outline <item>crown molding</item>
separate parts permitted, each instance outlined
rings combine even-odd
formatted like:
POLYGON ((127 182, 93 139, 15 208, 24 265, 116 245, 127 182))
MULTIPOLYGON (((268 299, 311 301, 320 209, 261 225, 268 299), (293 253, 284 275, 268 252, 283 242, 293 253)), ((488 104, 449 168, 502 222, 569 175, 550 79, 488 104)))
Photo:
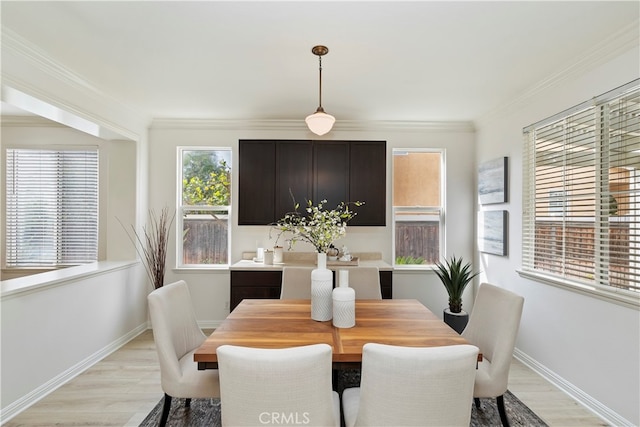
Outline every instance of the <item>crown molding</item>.
POLYGON ((60 64, 37 46, 13 31, 9 28, 3 27, 1 32, 2 36, 2 49, 14 52, 17 55, 24 58, 46 74, 55 78, 71 86, 80 88, 103 97, 108 97, 95 86, 78 74, 60 64))
POLYGON ((568 62, 562 69, 542 80, 510 101, 488 112, 475 121, 479 123, 501 116, 514 109, 518 108, 543 91, 558 85, 576 76, 584 73, 634 48, 638 49, 640 42, 639 32, 640 20, 636 19, 634 22, 622 28, 597 44, 587 52, 568 62))
MULTIPOLYGON (((19 92, 29 97, 32 97, 43 103, 62 111, 64 114, 77 117, 79 120, 91 123, 96 129, 88 132, 82 128, 76 129, 107 140, 116 140, 127 139, 132 141, 136 141, 140 139, 140 135, 125 128, 99 115, 93 113, 89 114, 86 110, 81 109, 67 102, 63 102, 58 98, 42 91, 19 79, 2 72, 2 100, 6 101, 5 97, 7 92, 19 92)), ((56 123, 71 127, 75 127, 72 123, 66 123, 62 119, 56 123)), ((41 119, 56 122, 56 118, 52 117, 44 117, 41 119)), ((36 119, 41 116, 34 116, 34 125, 37 125, 36 119)), ((19 119, 12 118, 10 120, 14 121, 19 119)), ((3 116, 3 123, 5 118, 10 116, 3 116)))
POLYGON ((68 126, 66 126, 60 123, 47 119, 43 117, 32 115, 1 115, 0 122, 1 126, 6 127, 57 127, 64 128, 68 126))
MULTIPOLYGON (((150 129, 190 129, 213 130, 267 130, 290 131, 308 131, 307 127, 303 120, 262 120, 240 119, 229 120, 223 119, 196 119, 174 118, 153 119, 150 129)), ((331 132, 342 131, 379 131, 410 132, 475 132, 474 123, 469 121, 371 121, 337 120, 331 132)))
MULTIPOLYGON (((58 62, 41 49, 9 28, 1 27, 1 43, 3 52, 11 52, 16 56, 26 61, 41 72, 78 92, 85 98, 99 102, 111 109, 115 108, 126 113, 140 123, 149 123, 150 119, 141 112, 130 107, 103 91, 86 79, 58 62)), ((2 85, 11 87, 75 115, 94 122, 103 128, 108 139, 119 139, 123 137, 127 139, 136 140, 141 137, 137 134, 125 129, 104 117, 94 114, 70 104, 23 81, 20 77, 9 74, 3 70, 2 75, 2 85)))

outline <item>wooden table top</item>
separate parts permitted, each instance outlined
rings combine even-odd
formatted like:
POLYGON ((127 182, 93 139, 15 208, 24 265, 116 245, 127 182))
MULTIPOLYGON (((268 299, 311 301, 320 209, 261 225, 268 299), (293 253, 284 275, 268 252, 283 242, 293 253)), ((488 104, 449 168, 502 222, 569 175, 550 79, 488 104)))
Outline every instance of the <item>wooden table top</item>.
POLYGON ((332 321, 318 322, 311 319, 311 311, 310 300, 250 299, 244 299, 194 353, 194 359, 199 365, 199 369, 217 368, 217 360, 216 349, 223 344, 262 348, 280 348, 322 343, 327 343, 333 347, 333 363, 357 364, 361 362, 363 345, 370 342, 404 346, 428 347, 464 344, 469 343, 418 301, 413 299, 356 300, 356 325, 351 328, 337 328, 332 325, 332 321))

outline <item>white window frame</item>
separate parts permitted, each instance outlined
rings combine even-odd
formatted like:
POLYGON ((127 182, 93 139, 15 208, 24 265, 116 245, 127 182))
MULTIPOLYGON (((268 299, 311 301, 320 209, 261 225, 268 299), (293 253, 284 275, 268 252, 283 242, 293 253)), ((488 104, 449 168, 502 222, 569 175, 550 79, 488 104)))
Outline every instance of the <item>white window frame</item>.
MULTIPOLYGON (((392 151, 392 156, 398 153, 408 152, 417 153, 436 153, 440 154, 440 206, 394 206, 392 201, 392 248, 393 268, 399 270, 432 270, 435 264, 396 264, 396 217, 398 212, 414 212, 417 214, 427 214, 430 212, 437 212, 437 216, 439 220, 439 226, 438 239, 440 258, 442 258, 446 252, 445 241, 446 243, 446 217, 445 213, 446 209, 446 149, 436 148, 394 148, 392 151)), ((392 160, 392 189, 395 169, 394 163, 392 160)))
POLYGON ((177 197, 176 204, 177 208, 176 217, 176 269, 200 269, 211 270, 228 269, 231 262, 232 211, 232 202, 233 194, 230 195, 230 204, 227 206, 205 206, 200 205, 194 206, 182 204, 182 182, 183 178, 182 159, 184 151, 225 151, 229 152, 229 166, 233 168, 233 152, 231 147, 211 146, 177 146, 177 197), (212 212, 227 211, 226 215, 228 227, 227 232, 227 262, 224 264, 183 264, 183 239, 182 232, 184 225, 184 220, 185 212, 193 210, 208 212, 212 212))

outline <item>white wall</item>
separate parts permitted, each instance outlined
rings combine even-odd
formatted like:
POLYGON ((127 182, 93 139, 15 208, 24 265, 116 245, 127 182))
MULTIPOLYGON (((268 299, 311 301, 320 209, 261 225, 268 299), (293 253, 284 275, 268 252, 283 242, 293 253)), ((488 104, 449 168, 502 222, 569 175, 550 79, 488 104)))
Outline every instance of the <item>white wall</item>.
POLYGON ((138 265, 120 263, 116 265, 97 267, 91 265, 67 269, 63 275, 74 269, 87 273, 63 279, 60 272, 42 273, 40 281, 49 278, 47 286, 24 292, 6 292, 10 285, 19 281, 28 281, 35 276, 2 282, 3 290, 1 298, 1 327, 2 345, 1 372, 2 420, 5 421, 116 349, 147 328, 147 320, 145 307, 147 288, 133 286, 141 272, 138 265))
MULTIPOLYGON (((338 243, 347 245, 351 252, 381 251, 385 261, 392 264, 391 187, 392 148, 446 148, 447 198, 447 252, 461 255, 470 260, 473 256, 474 194, 473 178, 475 167, 474 131, 469 123, 454 123, 437 125, 421 123, 402 126, 378 125, 375 129, 361 127, 357 130, 342 130, 339 122, 331 133, 321 138, 309 133, 301 117, 300 122, 276 130, 272 127, 261 130, 246 125, 236 128, 230 122, 225 125, 215 121, 155 121, 149 134, 150 190, 150 206, 159 209, 165 205, 175 207, 177 187, 177 146, 212 146, 233 147, 232 194, 237 194, 238 139, 294 139, 387 140, 387 185, 385 190, 387 195, 387 227, 348 227, 346 236, 338 243)), ((191 271, 171 269, 166 280, 184 279, 189 283, 195 302, 198 319, 203 325, 215 326, 229 314, 224 305, 229 301, 229 272, 191 271)), ((418 298, 436 313, 441 313, 447 305, 447 295, 437 277, 431 272, 412 272, 404 274, 396 272, 394 276, 394 298, 418 298)), ((238 261, 243 251, 253 251, 258 240, 269 246, 269 226, 237 226, 237 199, 232 196, 232 262, 238 261)), ((173 230, 168 259, 169 266, 175 266, 175 230, 173 230)), ((312 247, 301 244, 295 247, 295 251, 312 251, 312 247)), ((471 302, 468 297, 464 308, 470 308, 471 302)))
MULTIPOLYGON (((122 262, 95 265, 92 273, 85 273, 92 266, 76 267, 57 272, 0 282, 2 288, 0 306, 2 340, 0 374, 2 380, 0 417, 4 422, 147 328, 146 296, 151 288, 139 264, 122 262), (20 283, 37 284, 23 292, 15 291, 20 283)), ((101 248, 105 256, 116 258, 114 253, 123 254, 121 259, 133 259, 135 253, 123 242, 127 235, 111 216, 116 212, 124 213, 122 220, 140 225, 144 221, 147 204, 147 169, 146 148, 148 123, 145 117, 108 97, 62 67, 51 67, 51 58, 43 57, 39 50, 24 43, 16 43, 2 34, 2 89, 4 101, 8 86, 97 125, 98 135, 120 139, 108 147, 106 214, 107 230, 107 248, 101 248), (134 168, 123 172, 122 167, 134 168), (115 178, 111 173, 121 173, 115 178)))
POLYGON ((509 156, 510 178, 509 203, 490 207, 509 210, 509 257, 479 254, 480 267, 484 272, 483 279, 514 291, 524 296, 525 301, 517 348, 531 364, 543 370, 585 403, 605 415, 614 425, 627 424, 640 425, 640 315, 637 308, 630 308, 520 277, 516 272, 522 264, 521 238, 522 222, 522 128, 638 78, 640 68, 639 49, 635 48, 579 76, 572 76, 543 89, 478 123, 477 163, 503 156, 509 156))

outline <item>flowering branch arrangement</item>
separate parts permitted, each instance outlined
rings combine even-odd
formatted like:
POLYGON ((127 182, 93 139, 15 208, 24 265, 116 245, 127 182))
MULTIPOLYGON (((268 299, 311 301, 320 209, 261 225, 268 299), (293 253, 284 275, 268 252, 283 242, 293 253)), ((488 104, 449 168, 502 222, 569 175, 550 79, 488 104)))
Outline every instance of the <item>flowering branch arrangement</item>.
MULTIPOLYGON (((342 237, 346 234, 346 227, 348 222, 358 214, 349 209, 349 203, 341 202, 335 209, 329 210, 324 209, 324 205, 327 201, 323 200, 315 206, 309 199, 305 210, 306 214, 299 212, 299 204, 295 203, 295 210, 289 213, 272 225, 272 230, 278 230, 279 234, 276 240, 276 244, 283 233, 290 233, 291 237, 287 240, 289 243, 289 251, 296 241, 303 241, 312 244, 318 253, 325 253, 334 241, 342 237)), ((364 202, 351 202, 356 206, 364 205, 364 202)))

